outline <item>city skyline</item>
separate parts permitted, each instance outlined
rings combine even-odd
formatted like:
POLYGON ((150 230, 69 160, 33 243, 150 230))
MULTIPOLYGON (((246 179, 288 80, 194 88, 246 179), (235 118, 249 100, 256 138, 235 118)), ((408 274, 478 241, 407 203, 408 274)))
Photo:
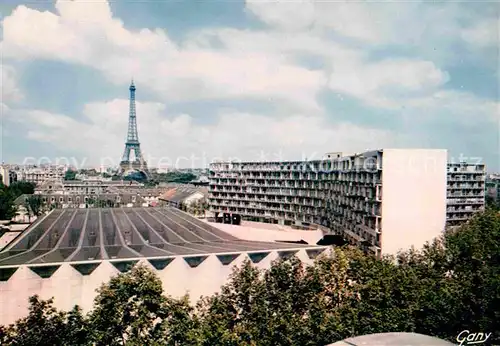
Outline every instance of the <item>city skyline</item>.
POLYGON ((482 158, 489 171, 500 171, 499 152, 498 75, 498 23, 490 4, 441 3, 367 4, 313 3, 275 4, 260 2, 158 3, 59 2, 22 5, 11 2, 0 7, 2 71, 2 161, 20 163, 27 157, 75 157, 80 163, 84 157, 89 165, 99 165, 101 158, 114 158, 118 164, 123 151, 128 118, 128 86, 133 76, 137 87, 137 118, 140 140, 145 157, 205 157, 208 164, 213 158, 258 161, 268 154, 268 159, 298 160, 332 151, 359 152, 374 148, 401 147, 442 148, 449 150, 449 156, 482 158))

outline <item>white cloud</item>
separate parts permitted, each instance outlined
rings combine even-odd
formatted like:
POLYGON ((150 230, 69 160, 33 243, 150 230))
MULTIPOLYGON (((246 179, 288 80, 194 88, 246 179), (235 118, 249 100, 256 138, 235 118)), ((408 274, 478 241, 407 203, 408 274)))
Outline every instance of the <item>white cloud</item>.
POLYGON ((463 39, 473 47, 483 47, 498 46, 500 42, 500 20, 497 16, 492 18, 485 18, 480 22, 475 23, 471 26, 463 29, 461 34, 463 39))
POLYGON ((457 25, 456 21, 458 13, 454 4, 445 3, 430 5, 422 1, 416 1, 400 3, 391 2, 329 1, 314 0, 292 1, 276 1, 246 0, 247 8, 262 21, 277 29, 289 31, 309 29, 313 28, 317 29, 330 30, 342 36, 373 44, 410 43, 417 43, 431 34, 448 31, 457 25))
MULTIPOLYGON (((247 9, 271 27, 266 30, 244 30, 225 28, 192 31, 183 42, 175 42, 162 30, 127 30, 119 19, 114 19, 107 1, 60 1, 56 3, 57 13, 43 12, 20 6, 3 20, 3 40, 0 48, 4 56, 11 59, 49 59, 94 67, 114 83, 124 85, 134 76, 140 88, 146 86, 157 92, 159 103, 138 103, 139 135, 144 151, 157 158, 165 155, 171 158, 207 153, 207 159, 216 156, 259 159, 261 152, 295 158, 303 151, 308 156, 327 150, 354 151, 389 146, 399 141, 394 134, 344 123, 330 124, 316 98, 318 92, 328 88, 337 93, 352 96, 373 107, 392 110, 404 107, 410 114, 438 117, 445 111, 466 122, 484 114, 498 118, 498 105, 464 93, 444 91, 442 87, 449 79, 443 63, 428 57, 427 52, 441 51, 448 58, 457 54, 450 47, 456 40, 477 41, 483 31, 468 19, 470 31, 460 30, 461 15, 457 4, 377 3, 310 1, 295 2, 247 1, 247 9), (250 114, 239 108, 233 111, 220 112, 210 125, 201 125, 188 114, 166 114, 168 102, 225 98, 271 101, 281 113, 275 118, 258 114, 250 114), (394 46, 403 47, 405 57, 376 61, 374 56, 384 56, 394 46), (315 68, 305 68, 305 61, 313 61, 315 68)), ((112 157, 119 159, 125 141, 128 100, 115 100, 105 103, 88 103, 83 110, 84 122, 64 115, 35 110, 18 111, 15 118, 24 124, 29 138, 92 157, 112 157)))
POLYGON ((497 101, 493 101, 481 98, 469 93, 451 90, 439 90, 425 97, 416 98, 406 101, 405 106, 417 113, 420 113, 420 116, 434 117, 439 120, 439 117, 443 115, 453 115, 454 125, 472 125, 482 121, 490 122, 492 124, 500 124, 500 103, 497 101))
POLYGON ((245 0, 250 13, 277 31, 293 33, 308 32, 320 33, 326 37, 340 39, 363 47, 363 51, 378 50, 388 50, 405 54, 410 54, 448 66, 463 62, 464 54, 457 54, 457 48, 466 43, 475 52, 466 58, 470 60, 484 60, 481 56, 485 52, 476 50, 483 47, 479 44, 498 44, 498 15, 490 19, 492 13, 497 13, 496 5, 483 3, 477 6, 458 1, 431 2, 426 0, 406 1, 361 1, 353 0, 339 1, 305 0, 264 1, 260 0, 245 0), (464 31, 464 26, 471 28, 464 31))
POLYGON ((6 57, 19 58, 47 58, 83 64, 99 69, 115 83, 125 83, 132 75, 167 99, 185 100, 211 98, 230 98, 239 97, 283 100, 306 109, 319 109, 314 96, 326 83, 326 79, 322 72, 311 70, 289 63, 278 54, 271 54, 267 52, 241 53, 237 51, 205 49, 193 43, 187 42, 181 47, 172 42, 164 31, 144 29, 138 32, 127 31, 119 20, 113 19, 107 1, 56 1, 57 14, 30 9, 24 6, 17 7, 12 14, 3 20, 3 52, 6 57), (44 35, 40 35, 42 27, 44 35))
MULTIPOLYGON (((222 112, 213 124, 203 125, 196 124, 190 115, 182 114, 168 117, 165 113, 165 105, 156 103, 138 103, 137 107, 139 135, 143 152, 153 166, 163 163, 178 164, 185 167, 205 165, 216 158, 249 160, 270 159, 301 159, 300 155, 310 158, 319 157, 327 150, 363 151, 369 148, 391 146, 395 140, 389 132, 360 127, 344 123, 330 124, 321 118, 297 115, 284 119, 272 118, 253 114, 222 112)), ((11 118, 19 123, 27 130, 29 138, 39 141, 48 142, 56 146, 88 157, 87 163, 99 164, 100 157, 110 164, 110 158, 117 165, 124 146, 127 124, 123 116, 128 110, 128 100, 113 100, 108 102, 88 104, 84 110, 85 120, 78 121, 66 116, 33 110, 19 111, 11 118)))
POLYGON ((339 68, 334 68, 330 80, 329 85, 331 89, 340 92, 359 98, 368 104, 373 106, 387 108, 392 108, 401 106, 401 102, 406 102, 409 96, 419 96, 423 93, 431 94, 438 88, 448 81, 449 77, 447 73, 442 71, 431 62, 405 59, 392 59, 374 63, 363 63, 354 61, 339 68))
POLYGON ((396 4, 392 3, 326 2, 319 1, 279 2, 247 1, 247 8, 261 20, 271 25, 275 30, 257 31, 222 28, 194 32, 180 45, 173 42, 164 31, 144 29, 137 32, 128 31, 119 20, 114 18, 106 1, 59 1, 55 2, 58 13, 42 12, 20 6, 3 21, 4 31, 3 49, 6 56, 21 58, 50 58, 84 64, 99 69, 115 83, 126 83, 133 74, 141 84, 153 88, 165 101, 180 100, 231 98, 261 99, 292 104, 317 115, 322 110, 316 99, 318 92, 327 86, 336 91, 360 98, 371 106, 392 108, 400 105, 392 99, 426 92, 431 93, 448 79, 446 72, 441 71, 433 62, 419 59, 392 59, 371 63, 365 51, 338 43, 328 35, 329 31, 371 43, 433 44, 456 26, 457 12, 453 4, 425 6, 421 3, 396 4), (323 70, 311 70, 300 65, 296 59, 309 56, 318 57, 324 62, 323 70), (214 49, 214 41, 220 43, 224 48, 214 49), (39 28, 44 28, 44 36, 37 35, 39 28), (425 20, 415 14, 424 15, 425 20))
POLYGON ((15 69, 11 66, 0 63, 0 104, 8 104, 11 102, 16 102, 22 99, 23 95, 21 91, 17 85, 17 77, 15 69))

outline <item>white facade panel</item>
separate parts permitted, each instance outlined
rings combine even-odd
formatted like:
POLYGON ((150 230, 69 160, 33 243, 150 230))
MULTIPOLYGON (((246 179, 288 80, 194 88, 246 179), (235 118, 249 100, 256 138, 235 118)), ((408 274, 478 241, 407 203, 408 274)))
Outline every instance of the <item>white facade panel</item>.
POLYGON ((411 247, 420 248, 427 242, 440 235, 444 230, 446 221, 447 161, 447 150, 390 149, 383 151, 382 196, 382 223, 381 238, 383 254, 394 254, 401 250, 405 250, 411 247))
MULTIPOLYGON (((97 289, 104 283, 109 281, 111 277, 119 273, 110 261, 102 261, 90 275, 83 275, 72 267, 70 263, 64 263, 48 278, 42 278, 25 265, 20 266, 14 274, 6 281, 0 281, 0 325, 7 325, 28 314, 28 297, 38 294, 43 299, 54 297, 54 304, 56 308, 68 311, 75 305, 79 305, 86 313, 92 308, 97 289)), ((193 304, 202 296, 209 296, 219 291, 221 286, 226 283, 234 267, 239 266, 248 258, 248 253, 234 253, 239 256, 227 265, 222 264, 216 254, 200 255, 200 257, 206 257, 197 267, 190 267, 183 257, 177 256, 162 270, 155 270, 163 285, 164 292, 172 297, 179 298, 188 294, 193 304)), ((255 264, 257 268, 269 268, 272 261, 279 257, 279 251, 263 250, 258 253, 269 253, 261 261, 255 264)), ((297 257, 307 264, 312 263, 313 259, 309 258, 306 249, 301 249, 296 252, 297 257)), ((147 260, 138 258, 139 262, 154 268, 147 260)), ((329 249, 315 247, 316 250, 321 249, 326 253, 329 249)))

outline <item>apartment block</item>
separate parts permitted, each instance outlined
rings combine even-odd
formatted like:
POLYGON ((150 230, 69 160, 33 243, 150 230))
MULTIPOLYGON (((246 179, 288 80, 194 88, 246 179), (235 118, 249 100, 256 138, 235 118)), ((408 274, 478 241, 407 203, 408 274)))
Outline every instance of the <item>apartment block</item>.
POLYGON ((136 188, 143 185, 133 181, 127 181, 119 180, 115 181, 109 180, 98 180, 94 179, 88 180, 66 180, 59 178, 61 179, 49 179, 39 184, 36 189, 36 193, 57 194, 84 194, 91 195, 109 193, 117 193, 124 189, 136 188))
POLYGON ((18 180, 18 176, 17 173, 8 166, 0 166, 0 175, 1 181, 3 185, 8 186, 18 180))
POLYGON ((447 189, 447 226, 452 227, 461 225, 473 216, 477 212, 484 210, 485 206, 485 194, 486 168, 484 164, 475 164, 463 162, 461 163, 448 163, 448 173, 447 178, 448 182, 447 189))
POLYGON ((63 167, 55 167, 49 166, 47 167, 26 168, 24 167, 19 169, 18 174, 19 180, 31 182, 37 185, 41 184, 49 180, 60 179, 64 179, 66 169, 63 167))
POLYGON ((395 253, 399 250, 414 246, 419 247, 442 232, 446 221, 447 150, 395 149, 384 149, 350 155, 338 153, 328 153, 323 160, 286 162, 218 162, 210 165, 210 178, 209 193, 210 209, 215 215, 224 214, 240 215, 243 219, 285 224, 319 224, 327 227, 335 234, 342 235, 352 243, 365 245, 376 254, 395 253))

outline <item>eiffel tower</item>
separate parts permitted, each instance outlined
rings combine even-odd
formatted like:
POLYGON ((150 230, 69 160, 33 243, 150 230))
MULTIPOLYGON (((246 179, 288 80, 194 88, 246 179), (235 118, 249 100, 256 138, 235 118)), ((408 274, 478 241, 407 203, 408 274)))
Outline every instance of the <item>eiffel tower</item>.
POLYGON ((127 138, 123 155, 120 166, 122 173, 132 170, 143 172, 147 177, 147 164, 144 160, 141 153, 140 144, 138 136, 136 116, 135 95, 136 88, 133 81, 133 79, 129 88, 130 92, 130 97, 129 116, 127 138), (131 153, 133 149, 135 158, 132 162, 131 160, 131 153))

